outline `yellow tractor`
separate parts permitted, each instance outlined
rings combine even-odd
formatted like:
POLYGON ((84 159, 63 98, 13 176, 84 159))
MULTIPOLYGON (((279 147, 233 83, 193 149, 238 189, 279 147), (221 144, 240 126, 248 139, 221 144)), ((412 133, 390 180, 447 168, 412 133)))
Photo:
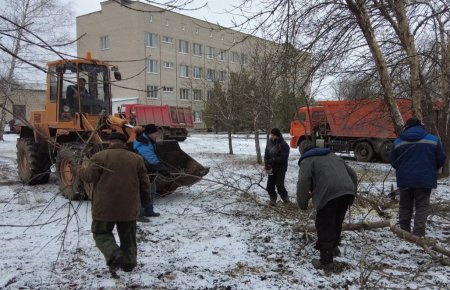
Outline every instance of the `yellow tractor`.
MULTIPOLYGON (((113 132, 122 132, 129 138, 127 143, 130 147, 137 135, 142 131, 142 127, 134 127, 118 116, 112 116, 111 89, 110 73, 118 81, 122 80, 118 68, 102 61, 91 59, 89 52, 85 59, 61 60, 48 63, 46 102, 45 110, 38 110, 30 112, 30 120, 21 126, 20 135, 17 141, 17 159, 19 176, 23 182, 30 185, 46 183, 49 179, 51 168, 55 169, 61 191, 63 195, 70 199, 90 198, 92 186, 79 181, 72 173, 73 164, 80 164, 95 153, 106 148, 109 135, 113 132)), ((170 193, 180 186, 189 186, 200 180, 209 170, 182 151, 176 141, 164 141, 157 144, 157 153, 161 160, 174 174, 169 178, 156 178, 159 194, 170 193)))

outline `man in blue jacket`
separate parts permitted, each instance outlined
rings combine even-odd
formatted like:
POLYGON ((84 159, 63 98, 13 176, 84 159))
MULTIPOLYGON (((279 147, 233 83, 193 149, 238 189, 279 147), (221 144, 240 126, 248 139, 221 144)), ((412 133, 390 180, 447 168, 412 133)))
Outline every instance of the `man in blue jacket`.
POLYGON ((399 215, 399 224, 401 229, 410 232, 413 210, 415 207, 413 234, 419 236, 425 236, 425 231, 427 218, 429 213, 431 188, 437 188, 437 175, 436 171, 443 166, 446 159, 446 155, 438 137, 428 133, 419 119, 415 118, 411 118, 405 123, 404 130, 394 142, 391 149, 390 160, 391 165, 396 169, 396 173, 397 185, 400 190, 399 215))
MULTIPOLYGON (((144 158, 149 175, 150 174, 158 173, 166 176, 170 174, 166 166, 162 164, 156 153, 156 141, 158 137, 159 132, 158 127, 153 124, 145 125, 144 131, 133 143, 133 149, 144 158)), ((155 212, 153 204, 156 197, 157 190, 155 181, 151 183, 151 204, 146 207, 141 209, 140 218, 141 221, 147 221, 142 217, 155 217, 160 215, 160 213, 155 212)))

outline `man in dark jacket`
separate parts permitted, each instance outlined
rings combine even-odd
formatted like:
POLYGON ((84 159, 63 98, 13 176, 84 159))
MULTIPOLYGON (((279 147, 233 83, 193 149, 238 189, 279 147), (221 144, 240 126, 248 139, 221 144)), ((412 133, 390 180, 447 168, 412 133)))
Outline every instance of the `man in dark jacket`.
POLYGON ((269 194, 270 198, 269 204, 272 206, 276 205, 277 197, 277 193, 275 190, 276 186, 278 193, 283 201, 284 203, 290 203, 287 191, 284 184, 286 171, 288 166, 288 160, 290 149, 288 144, 287 144, 278 128, 273 128, 271 131, 270 136, 265 149, 264 161, 265 163, 265 169, 269 174, 266 188, 269 194))
POLYGON ((405 123, 404 130, 394 142, 391 149, 390 161, 392 166, 396 169, 397 186, 400 190, 399 215, 399 224, 401 229, 410 232, 411 228, 411 221, 414 207, 415 211, 413 233, 418 236, 425 236, 425 231, 427 218, 429 213, 431 188, 437 188, 437 176, 436 171, 443 166, 446 159, 446 155, 443 150, 440 140, 435 136, 427 132, 419 119, 415 118, 411 118, 405 123))
MULTIPOLYGON (((149 174, 153 174, 158 173, 167 177, 170 173, 166 166, 162 164, 156 153, 156 141, 158 137, 159 133, 158 127, 153 124, 145 125, 144 131, 133 143, 133 148, 137 153, 143 157, 146 162, 147 169, 149 174)), ((160 216, 160 213, 154 212, 154 201, 156 197, 157 189, 155 180, 151 184, 151 188, 152 202, 148 206, 141 209, 141 221, 144 216, 149 217, 153 217, 160 216)))
POLYGON ((305 148, 299 161, 300 166, 297 187, 297 201, 300 209, 305 210, 308 208, 308 201, 312 197, 312 203, 317 212, 315 224, 317 232, 318 240, 315 247, 320 251, 320 259, 313 259, 312 263, 315 268, 333 269, 333 257, 341 254, 338 247, 341 237, 342 225, 348 208, 353 202, 356 193, 358 180, 354 171, 347 165, 343 159, 333 153, 328 149, 311 146, 305 148))
POLYGON ((92 224, 91 228, 96 245, 104 255, 107 264, 113 274, 120 266, 125 271, 131 271, 137 264, 136 221, 139 214, 140 204, 150 204, 150 184, 142 157, 128 150, 125 145, 127 137, 120 133, 112 133, 110 137, 110 144, 108 149, 98 152, 91 157, 86 167, 78 166, 75 170, 80 179, 89 183, 94 183, 95 189, 92 199, 92 224), (113 232, 116 225, 120 241, 120 248, 116 243, 113 232))

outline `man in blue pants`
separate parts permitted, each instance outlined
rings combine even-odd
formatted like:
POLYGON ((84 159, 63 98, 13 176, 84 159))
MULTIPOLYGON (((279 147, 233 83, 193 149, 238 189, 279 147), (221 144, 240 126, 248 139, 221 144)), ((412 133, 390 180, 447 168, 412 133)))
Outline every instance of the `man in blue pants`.
MULTIPOLYGON (((159 132, 159 128, 153 124, 145 125, 144 131, 133 143, 133 149, 139 154, 143 157, 146 162, 148 173, 151 174, 157 173, 166 176, 170 175, 169 171, 166 166, 162 164, 156 153, 156 141, 158 137, 159 132)), ((161 214, 154 211, 154 201, 156 196, 157 190, 156 183, 152 181, 151 188, 151 204, 146 207, 141 209, 140 220, 143 221, 147 221, 142 217, 157 217, 161 214)))

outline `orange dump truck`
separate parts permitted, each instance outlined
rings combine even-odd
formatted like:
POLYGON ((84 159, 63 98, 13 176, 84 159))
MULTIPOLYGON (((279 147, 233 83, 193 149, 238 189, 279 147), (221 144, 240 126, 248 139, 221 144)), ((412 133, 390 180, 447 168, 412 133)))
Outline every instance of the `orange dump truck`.
MULTIPOLYGON (((316 146, 329 148, 335 152, 348 152, 353 151, 355 156, 358 161, 369 162, 375 160, 379 160, 385 162, 389 162, 389 153, 392 142, 396 137, 394 128, 387 105, 381 99, 365 99, 354 101, 324 101, 318 102, 318 106, 309 106, 309 114, 307 107, 302 107, 297 110, 291 123, 290 132, 291 137, 290 146, 300 150, 311 142, 312 136, 316 136, 316 146)), ((398 99, 397 103, 404 120, 411 118, 411 100, 405 99, 398 99)))

